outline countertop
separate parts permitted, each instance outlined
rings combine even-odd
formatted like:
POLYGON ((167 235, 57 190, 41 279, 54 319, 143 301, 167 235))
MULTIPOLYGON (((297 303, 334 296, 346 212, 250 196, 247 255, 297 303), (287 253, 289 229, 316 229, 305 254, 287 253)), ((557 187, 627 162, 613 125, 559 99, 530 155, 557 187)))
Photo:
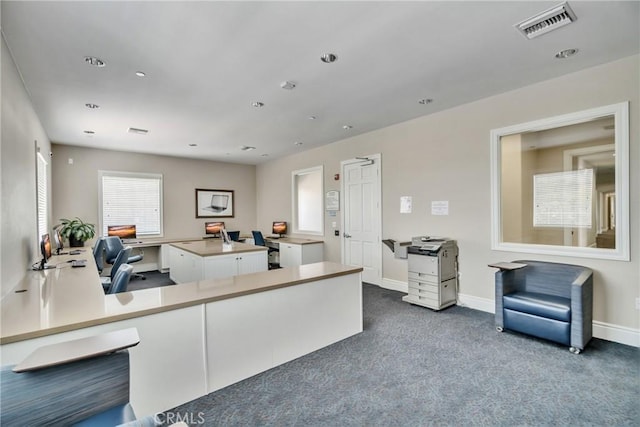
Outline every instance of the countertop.
POLYGON ((224 248, 223 245, 222 240, 218 239, 204 239, 206 240, 172 243, 171 246, 175 247, 202 257, 222 255, 247 252, 265 251, 268 249, 264 246, 258 246, 237 242, 233 242, 229 249, 224 248))
POLYGON ((59 266, 55 269, 28 273, 22 282, 9 294, 2 299, 1 310, 0 345, 147 315, 241 296, 328 278, 358 273, 363 269, 359 267, 353 267, 331 262, 323 262, 230 277, 223 279, 213 279, 109 295, 104 295, 91 252, 87 251, 81 256, 58 255, 52 258, 50 262, 59 266), (88 258, 87 268, 71 268, 67 261, 80 258, 88 258))

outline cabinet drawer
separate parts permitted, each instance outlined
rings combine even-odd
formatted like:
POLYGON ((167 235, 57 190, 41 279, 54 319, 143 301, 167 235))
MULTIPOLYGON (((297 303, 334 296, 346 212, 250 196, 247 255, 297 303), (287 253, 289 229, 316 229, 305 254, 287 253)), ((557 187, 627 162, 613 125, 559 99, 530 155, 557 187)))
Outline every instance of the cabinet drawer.
POLYGON ((408 254, 408 270, 414 272, 418 272, 435 276, 439 275, 438 258, 436 257, 424 256, 420 255, 408 254))
POLYGON ((435 283, 421 282, 413 281, 409 280, 408 285, 409 289, 416 289, 425 291, 437 294, 439 291, 439 285, 435 283))
POLYGON ((412 293, 411 289, 408 295, 411 300, 417 301, 423 304, 427 304, 434 307, 438 307, 440 304, 440 302, 437 294, 426 292, 421 292, 414 289, 412 293))
POLYGON ((423 282, 427 282, 438 283, 440 278, 436 275, 432 275, 424 273, 412 271, 408 271, 408 278, 410 281, 423 282))

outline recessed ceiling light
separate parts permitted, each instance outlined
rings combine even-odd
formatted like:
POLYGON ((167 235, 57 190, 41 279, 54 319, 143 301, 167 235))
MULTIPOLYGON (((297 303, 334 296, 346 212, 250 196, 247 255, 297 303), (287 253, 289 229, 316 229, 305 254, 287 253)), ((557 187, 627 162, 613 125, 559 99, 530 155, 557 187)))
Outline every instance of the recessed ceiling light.
POLYGON ((433 102, 433 99, 427 98, 423 99, 421 99, 417 102, 420 104, 425 105, 429 104, 433 102))
POLYGON ((85 106, 90 109, 99 109, 100 107, 99 105, 91 103, 86 103, 85 106))
POLYGON ((253 107, 260 108, 264 106, 264 103, 259 101, 255 101, 257 102, 253 102, 252 105, 253 107))
POLYGON ((260 156, 262 157, 266 157, 270 156, 266 153, 265 153, 260 156))
POLYGON ((293 82, 289 81, 285 81, 280 84, 282 89, 291 90, 295 88, 296 86, 297 85, 293 82))
POLYGON ((187 145, 191 146, 189 147, 195 147, 199 144, 191 143, 187 145))
POLYGON ((353 128, 353 126, 349 125, 343 125, 343 129, 345 130, 349 130, 353 128))
POLYGON ((84 59, 87 64, 98 67, 102 67, 106 66, 106 63, 102 60, 96 57, 88 56, 87 55, 84 59))
POLYGON ((572 49, 574 48, 570 49, 566 49, 556 53, 555 57, 559 59, 563 59, 568 58, 574 55, 578 52, 578 49, 572 49))
POLYGON ((299 146, 303 145, 303 143, 299 141, 297 141, 293 143, 295 144, 293 145, 299 146))
POLYGON ((309 116, 308 119, 311 120, 316 120, 317 118, 318 117, 311 115, 313 116, 309 116))
POLYGON ((145 77, 146 75, 147 74, 142 71, 136 71, 135 74, 136 76, 141 77, 145 77))
POLYGON ((256 147, 250 146, 242 146, 240 147, 241 151, 251 151, 256 149, 256 147))
POLYGON ((95 133, 95 131, 89 130, 84 130, 83 132, 88 135, 94 135, 95 133))
POLYGON ((327 63, 332 63, 336 61, 337 60, 337 56, 335 54, 331 53, 325 53, 320 58, 322 62, 327 63))

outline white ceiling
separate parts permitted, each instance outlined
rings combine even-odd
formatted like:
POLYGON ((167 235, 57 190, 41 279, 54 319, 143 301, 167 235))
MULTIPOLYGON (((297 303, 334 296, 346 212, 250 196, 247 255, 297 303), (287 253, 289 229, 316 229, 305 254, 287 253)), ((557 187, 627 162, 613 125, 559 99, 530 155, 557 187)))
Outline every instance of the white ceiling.
POLYGON ((73 145, 254 164, 332 142, 634 54, 640 51, 640 10, 638 1, 570 2, 578 21, 529 41, 514 28, 515 24, 561 2, 557 1, 471 2, 167 2, 163 1, 115 2, 1 1, 2 31, 44 127, 51 141, 73 145), (553 55, 566 48, 579 48, 577 56, 560 60, 553 55), (84 56, 97 56, 106 62, 104 69, 86 65, 84 56), (330 52, 339 56, 334 64, 321 63, 320 55, 330 52), (128 127, 149 129, 147 136, 127 133, 128 127), (286 79, 298 85, 291 92, 279 86, 286 79), (431 105, 418 104, 421 98, 433 98, 431 105), (255 146, 256 151, 240 151, 242 145, 255 146), (95 103, 101 107, 91 111, 84 104, 95 103), (252 107, 254 100, 266 104, 261 108, 252 107), (134 74, 139 69, 147 74, 143 79, 134 74), (84 133, 85 129, 96 132, 92 137, 84 133))

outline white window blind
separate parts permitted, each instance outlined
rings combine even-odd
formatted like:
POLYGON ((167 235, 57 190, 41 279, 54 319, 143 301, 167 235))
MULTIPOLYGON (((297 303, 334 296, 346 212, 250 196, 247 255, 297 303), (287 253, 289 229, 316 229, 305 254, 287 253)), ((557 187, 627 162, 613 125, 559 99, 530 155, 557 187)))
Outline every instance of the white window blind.
POLYGON ((100 171, 101 197, 101 219, 102 235, 106 236, 108 225, 126 225, 135 224, 137 236, 162 236, 162 174, 150 174, 100 171))
POLYGON ((592 228, 593 169, 582 169, 573 171, 534 175, 534 210, 533 215, 534 227, 561 227, 592 228))
POLYGON ((48 203, 47 180, 47 163, 41 154, 37 152, 37 168, 36 172, 37 186, 37 210, 38 232, 38 240, 43 236, 41 235, 48 233, 48 203))

